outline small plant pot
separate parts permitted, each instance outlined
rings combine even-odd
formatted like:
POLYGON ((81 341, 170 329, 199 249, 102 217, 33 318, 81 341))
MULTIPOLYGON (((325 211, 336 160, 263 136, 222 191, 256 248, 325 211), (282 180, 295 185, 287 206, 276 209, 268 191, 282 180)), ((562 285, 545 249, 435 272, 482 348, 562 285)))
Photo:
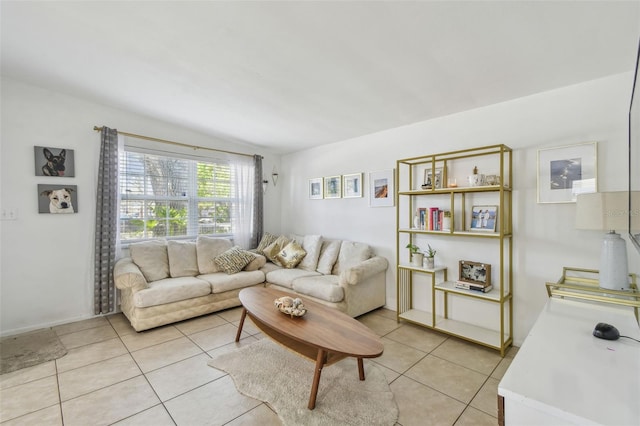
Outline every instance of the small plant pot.
POLYGON ((428 269, 434 269, 435 266, 434 261, 434 257, 426 257, 425 260, 425 267, 428 269))
POLYGON ((413 253, 411 256, 411 262, 413 266, 421 267, 423 266, 423 262, 424 254, 422 253, 413 253))

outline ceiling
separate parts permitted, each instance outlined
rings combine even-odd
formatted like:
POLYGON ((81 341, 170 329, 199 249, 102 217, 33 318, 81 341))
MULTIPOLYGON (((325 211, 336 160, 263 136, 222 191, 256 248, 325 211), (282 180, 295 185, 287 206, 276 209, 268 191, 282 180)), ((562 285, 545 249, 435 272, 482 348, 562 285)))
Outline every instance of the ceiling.
MULTIPOLYGON (((500 1, 437 1, 411 2, 389 1, 288 1, 284 2, 146 1, 1 1, 1 72, 5 76, 177 124, 219 138, 266 147, 276 153, 288 153, 623 72, 633 70, 640 31, 640 2, 636 1, 500 1)), ((119 123, 94 123, 117 127, 119 123)))

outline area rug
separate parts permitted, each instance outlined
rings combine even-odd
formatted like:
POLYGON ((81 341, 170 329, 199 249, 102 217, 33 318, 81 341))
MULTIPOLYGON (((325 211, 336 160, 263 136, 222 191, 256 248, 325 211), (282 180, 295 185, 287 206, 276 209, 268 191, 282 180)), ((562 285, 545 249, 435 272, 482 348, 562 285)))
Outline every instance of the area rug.
POLYGON ((4 374, 36 365, 59 358, 65 355, 68 352, 54 331, 50 329, 44 329, 15 336, 11 336, 0 339, 0 374, 4 374))
POLYGON ((209 361, 208 365, 228 373, 232 378, 239 392, 245 395, 267 403, 274 409, 285 425, 394 425, 398 417, 398 409, 384 373, 371 362, 365 360, 365 381, 359 381, 357 363, 354 358, 347 358, 333 365, 324 367, 321 376, 315 410, 307 409, 313 376, 315 363, 267 339, 262 339, 257 342, 218 356, 209 361))

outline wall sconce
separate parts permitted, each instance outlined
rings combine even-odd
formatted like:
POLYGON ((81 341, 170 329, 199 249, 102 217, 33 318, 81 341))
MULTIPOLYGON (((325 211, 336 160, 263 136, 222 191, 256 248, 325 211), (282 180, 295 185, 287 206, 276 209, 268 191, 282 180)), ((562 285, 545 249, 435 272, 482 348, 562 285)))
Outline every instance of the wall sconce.
POLYGON ((268 180, 267 180, 263 178, 262 183, 263 189, 263 193, 266 193, 266 191, 268 187, 268 180))
POLYGON ((272 170, 272 181, 274 185, 275 186, 276 186, 278 179, 279 175, 277 171, 275 164, 272 170))

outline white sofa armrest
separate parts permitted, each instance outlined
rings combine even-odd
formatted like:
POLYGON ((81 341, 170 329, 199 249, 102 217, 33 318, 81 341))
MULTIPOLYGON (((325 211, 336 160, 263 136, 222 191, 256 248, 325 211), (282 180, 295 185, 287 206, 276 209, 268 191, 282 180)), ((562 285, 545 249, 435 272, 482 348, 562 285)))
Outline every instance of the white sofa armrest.
POLYGON ((388 266, 388 262, 386 258, 375 256, 343 271, 339 277, 339 285, 343 286, 350 285, 355 285, 368 278, 379 273, 387 270, 388 266))
POLYGON ((131 258, 122 258, 115 263, 114 270, 114 282, 117 288, 122 290, 127 289, 131 289, 134 293, 149 286, 143 274, 137 265, 133 262, 131 258))

